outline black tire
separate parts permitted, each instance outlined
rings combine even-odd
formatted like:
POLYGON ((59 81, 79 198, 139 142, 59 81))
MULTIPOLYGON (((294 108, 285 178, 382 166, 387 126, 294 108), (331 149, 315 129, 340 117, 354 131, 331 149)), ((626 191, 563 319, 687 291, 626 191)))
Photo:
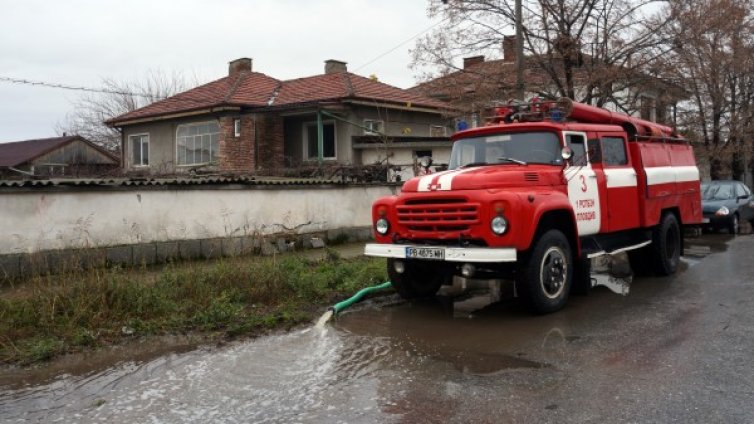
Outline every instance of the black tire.
POLYGON ((574 261, 573 281, 572 283, 571 294, 584 296, 589 295, 592 289, 591 266, 591 260, 585 254, 582 257, 574 261))
POLYGON ((538 314, 544 314, 554 312, 562 308, 566 304, 573 280, 573 260, 570 245, 565 235, 560 230, 548 230, 537 239, 529 253, 524 258, 517 272, 517 285, 521 296, 531 311, 538 314))
POLYGON ((634 276, 647 276, 652 274, 654 266, 650 267, 648 266, 652 262, 647 258, 651 255, 652 244, 641 248, 628 251, 627 254, 630 266, 634 276))
POLYGON ((740 232, 740 222, 739 218, 738 213, 734 213, 731 218, 729 223, 728 224, 727 229, 729 234, 734 235, 739 234, 740 232))
POLYGON ((393 286, 402 298, 409 300, 412 299, 425 298, 436 294, 445 278, 444 268, 435 263, 431 263, 419 261, 404 260, 405 269, 403 273, 396 272, 394 267, 395 259, 388 259, 387 264, 388 275, 393 286))
POLYGON ((675 215, 668 212, 663 215, 659 225, 653 228, 652 234, 651 255, 652 265, 654 270, 657 275, 664 276, 673 275, 676 271, 680 260, 681 248, 681 235, 679 223, 675 215))

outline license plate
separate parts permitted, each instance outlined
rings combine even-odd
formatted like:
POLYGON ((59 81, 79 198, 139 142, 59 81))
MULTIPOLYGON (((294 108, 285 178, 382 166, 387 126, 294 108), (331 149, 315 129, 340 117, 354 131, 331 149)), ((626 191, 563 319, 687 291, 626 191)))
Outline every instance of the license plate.
POLYGON ((444 260, 444 249, 440 248, 433 248, 411 247, 406 247, 406 258, 415 259, 444 260))

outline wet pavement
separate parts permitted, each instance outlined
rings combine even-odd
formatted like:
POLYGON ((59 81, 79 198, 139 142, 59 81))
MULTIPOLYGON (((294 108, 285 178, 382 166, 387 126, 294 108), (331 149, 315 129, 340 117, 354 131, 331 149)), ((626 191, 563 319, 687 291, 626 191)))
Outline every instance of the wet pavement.
POLYGON ((754 236, 711 235, 688 241, 683 269, 674 278, 634 278, 627 296, 619 296, 600 286, 586 297, 572 297, 564 310, 547 316, 531 316, 511 298, 459 316, 450 300, 405 303, 393 296, 370 302, 345 312, 323 330, 312 328, 219 347, 163 355, 150 360, 126 361, 107 369, 75 375, 62 375, 47 383, 17 388, 8 383, 0 389, 0 422, 361 422, 685 422, 754 422, 754 260, 754 236))

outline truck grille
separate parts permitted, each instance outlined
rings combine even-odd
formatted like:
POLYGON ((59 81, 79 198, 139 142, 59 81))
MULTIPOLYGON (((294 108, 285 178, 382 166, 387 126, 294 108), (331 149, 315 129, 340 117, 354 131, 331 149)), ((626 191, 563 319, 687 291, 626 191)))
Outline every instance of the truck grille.
POLYGON ((468 203, 464 198, 444 198, 442 199, 421 199, 407 200, 406 204, 397 206, 398 223, 410 230, 427 232, 438 231, 466 231, 473 225, 479 223, 479 203, 468 203))

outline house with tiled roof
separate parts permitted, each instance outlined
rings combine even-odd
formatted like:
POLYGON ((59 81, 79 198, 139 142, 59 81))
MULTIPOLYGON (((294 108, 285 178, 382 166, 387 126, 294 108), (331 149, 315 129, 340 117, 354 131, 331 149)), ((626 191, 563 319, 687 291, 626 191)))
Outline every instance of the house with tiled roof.
MULTIPOLYGON (((603 64, 586 54, 579 53, 572 76, 577 97, 587 91, 587 87, 605 92, 607 100, 601 107, 631 114, 640 118, 672 125, 676 103, 688 97, 682 87, 632 68, 615 64, 603 64), (630 109, 620 108, 630 104, 630 109)), ((469 119, 471 127, 484 122, 484 115, 492 104, 507 101, 514 97, 516 80, 515 37, 506 35, 502 44, 502 58, 490 60, 481 55, 464 58, 461 66, 409 89, 413 93, 448 102, 469 119)), ((553 72, 562 83, 564 79, 561 60, 555 57, 527 56, 523 72, 526 97, 553 98, 560 97, 552 76, 553 72)))
POLYGON ((67 136, 0 143, 0 177, 5 178, 79 176, 86 176, 107 174, 117 170, 120 164, 120 159, 109 152, 78 135, 67 136))
POLYGON ((450 149, 449 136, 453 129, 452 110, 447 103, 348 72, 346 62, 327 60, 323 74, 289 80, 280 80, 252 70, 252 59, 243 58, 230 62, 228 76, 108 120, 107 124, 120 129, 122 134, 123 167, 128 172, 139 171, 151 174, 179 173, 191 171, 280 174, 298 167, 383 164, 411 167, 418 156, 433 156, 436 163, 448 160, 450 149))

